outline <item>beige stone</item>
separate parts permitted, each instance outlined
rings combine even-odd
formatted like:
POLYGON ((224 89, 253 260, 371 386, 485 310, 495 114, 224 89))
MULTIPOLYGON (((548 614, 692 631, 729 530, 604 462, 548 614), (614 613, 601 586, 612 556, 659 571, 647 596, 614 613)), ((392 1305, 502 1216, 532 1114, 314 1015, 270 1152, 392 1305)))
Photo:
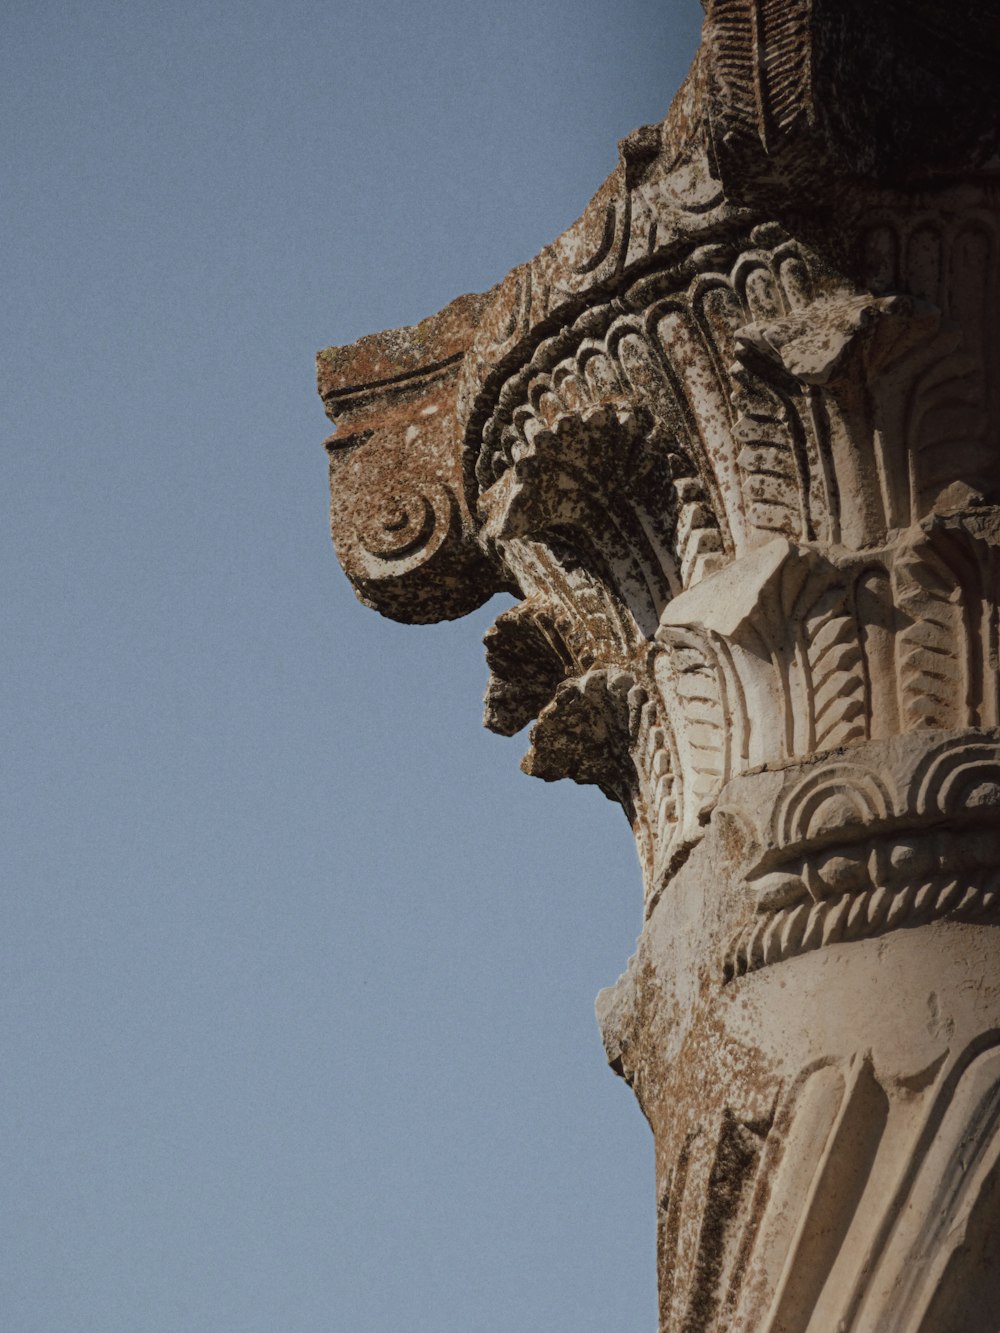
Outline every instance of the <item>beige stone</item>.
POLYGON ((643 872, 645 923, 635 958, 597 1007, 610 1062, 633 1088, 656 1138, 661 1333, 995 1333, 1000 1324, 1000 516, 1000 185, 995 84, 1000 28, 995 6, 812 0, 712 0, 697 61, 665 120, 625 139, 618 168, 568 233, 484 296, 462 298, 423 324, 320 353, 320 390, 339 431, 330 440, 333 540, 362 601, 409 622, 460 616, 503 588, 520 599, 487 635, 486 725, 509 735, 532 722, 527 772, 597 784, 631 819, 643 872))

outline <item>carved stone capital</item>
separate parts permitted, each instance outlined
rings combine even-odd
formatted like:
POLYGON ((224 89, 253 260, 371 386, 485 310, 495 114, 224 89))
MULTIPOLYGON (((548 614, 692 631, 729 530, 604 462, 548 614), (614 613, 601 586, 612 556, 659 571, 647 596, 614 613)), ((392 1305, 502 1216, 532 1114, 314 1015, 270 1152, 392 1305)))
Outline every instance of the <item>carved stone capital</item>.
POLYGON ((623 140, 619 165, 574 227, 482 297, 464 297, 425 323, 320 354, 320 391, 339 429, 329 442, 336 551, 364 602, 409 622, 461 615, 503 587, 518 598, 487 635, 486 725, 507 735, 531 725, 527 773, 596 784, 623 808, 636 836, 644 884, 644 928, 635 960, 598 1006, 611 1065, 631 1082, 657 1139, 661 1332, 993 1333, 1000 1301, 1000 477, 1000 137, 995 82, 1000 33, 995 7, 924 0, 708 0, 702 48, 666 119, 623 140))

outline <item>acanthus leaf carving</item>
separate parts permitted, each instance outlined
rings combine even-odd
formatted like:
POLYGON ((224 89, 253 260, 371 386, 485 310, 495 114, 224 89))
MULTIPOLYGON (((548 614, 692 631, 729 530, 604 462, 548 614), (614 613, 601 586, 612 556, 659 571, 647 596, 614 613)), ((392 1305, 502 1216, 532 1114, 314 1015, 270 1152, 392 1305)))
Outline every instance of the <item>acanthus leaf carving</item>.
POLYGON ((843 582, 823 579, 817 588, 815 580, 808 580, 790 614, 790 618, 801 627, 798 667, 804 678, 809 725, 808 735, 802 745, 802 752, 815 753, 867 739, 869 707, 867 700, 861 637, 849 589, 843 582))
POLYGON ((964 651, 965 619, 961 602, 961 586, 930 550, 911 549, 902 551, 893 568, 897 606, 904 620, 897 637, 897 674, 902 716, 907 726, 941 729, 967 724, 965 671, 968 657, 964 651))

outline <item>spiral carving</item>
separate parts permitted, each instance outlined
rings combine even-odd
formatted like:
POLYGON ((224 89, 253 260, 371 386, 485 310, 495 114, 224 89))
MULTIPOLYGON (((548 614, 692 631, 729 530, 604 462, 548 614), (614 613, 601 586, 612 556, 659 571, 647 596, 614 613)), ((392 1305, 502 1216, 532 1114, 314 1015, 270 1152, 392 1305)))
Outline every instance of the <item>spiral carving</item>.
POLYGON ((390 493, 376 510, 365 513, 357 534, 358 545, 372 574, 377 574, 380 563, 391 565, 394 573, 399 574, 414 569, 438 549, 447 538, 456 516, 455 497, 444 487, 436 487, 428 490, 390 493))

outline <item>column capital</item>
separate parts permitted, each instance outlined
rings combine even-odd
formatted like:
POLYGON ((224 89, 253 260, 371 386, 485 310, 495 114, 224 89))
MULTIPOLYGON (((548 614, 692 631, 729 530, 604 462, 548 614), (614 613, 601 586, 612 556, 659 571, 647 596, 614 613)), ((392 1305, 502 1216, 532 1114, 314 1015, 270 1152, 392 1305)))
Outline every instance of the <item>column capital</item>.
POLYGON ((709 0, 700 51, 665 120, 621 141, 619 164, 569 231, 482 296, 464 297, 423 323, 319 354, 320 390, 338 432, 330 439, 333 541, 363 602, 413 623, 462 615, 502 588, 518 598, 487 634, 486 725, 506 735, 531 725, 526 771, 595 784, 623 807, 636 837, 644 883, 645 925, 636 959, 599 1006, 610 1061, 633 1085, 657 1138, 661 1330, 988 1332, 1000 1291, 994 1250, 1000 1239, 1000 548, 1000 105, 995 92, 1000 26, 995 6, 934 0, 709 0))

